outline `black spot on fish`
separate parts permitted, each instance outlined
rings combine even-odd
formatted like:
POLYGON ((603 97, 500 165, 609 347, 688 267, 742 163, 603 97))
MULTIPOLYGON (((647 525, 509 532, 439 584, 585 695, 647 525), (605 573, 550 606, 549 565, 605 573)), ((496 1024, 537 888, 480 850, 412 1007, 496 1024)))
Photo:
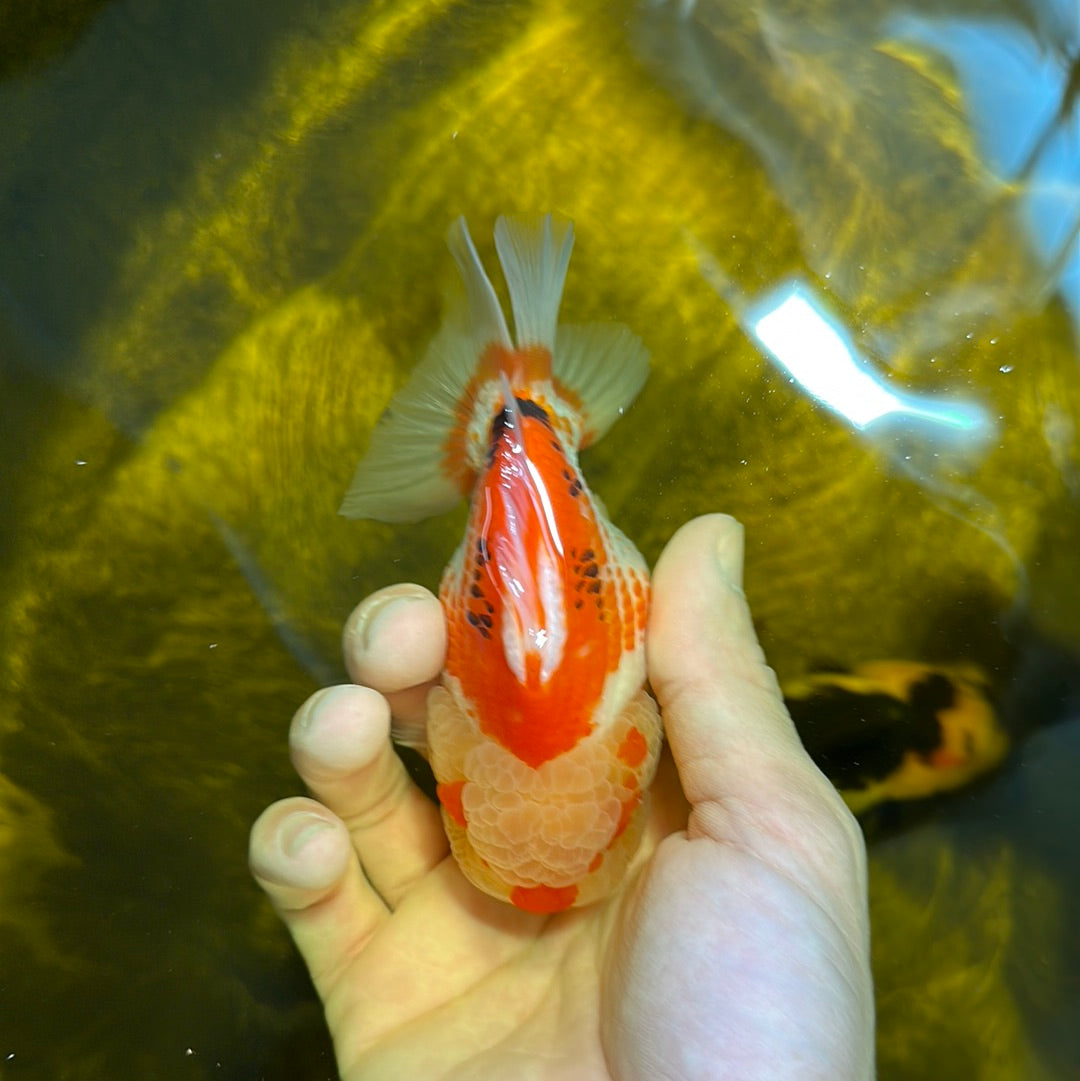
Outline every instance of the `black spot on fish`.
POLYGON ((957 690, 952 681, 942 673, 932 673, 910 687, 909 698, 912 711, 921 718, 922 722, 919 726, 923 739, 923 745, 914 748, 924 754, 931 753, 940 744, 940 727, 937 721, 938 714, 956 705, 957 690))
POLYGON ((515 399, 523 416, 530 417, 539 420, 551 430, 552 426, 550 417, 547 411, 543 407, 529 399, 515 399))
MULTIPOLYGON (((495 449, 512 422, 509 408, 505 407, 497 412, 492 422, 489 443, 489 461, 495 449)), ((550 430, 554 431, 548 412, 541 406, 529 399, 515 398, 518 410, 522 417, 526 417, 538 420, 550 430)), ((555 439, 551 441, 557 449, 562 450, 555 439)))

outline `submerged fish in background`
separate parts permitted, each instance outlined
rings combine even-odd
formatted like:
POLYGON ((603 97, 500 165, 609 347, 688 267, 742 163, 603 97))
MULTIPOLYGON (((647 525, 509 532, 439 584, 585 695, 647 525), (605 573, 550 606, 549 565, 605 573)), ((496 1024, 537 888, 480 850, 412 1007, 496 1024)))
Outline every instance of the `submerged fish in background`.
POLYGON ((863 663, 850 671, 816 673, 783 685, 785 700, 806 749, 857 815, 885 802, 917 800, 960 788, 1002 763, 1010 742, 989 697, 989 678, 973 664, 935 665, 899 659, 863 663))
POLYGON ((409 522, 447 510, 471 492, 467 534, 444 572, 440 592, 449 631, 443 685, 430 693, 426 742, 452 852, 467 878, 484 891, 529 911, 552 912, 602 899, 618 884, 640 841, 646 797, 663 739, 657 705, 644 689, 644 637, 649 597, 648 567, 629 540, 610 523, 582 479, 576 452, 602 436, 641 388, 647 375, 648 355, 638 338, 622 325, 564 326, 556 322, 573 241, 571 224, 553 222, 549 214, 535 227, 499 217, 494 240, 514 312, 514 339, 462 218, 450 227, 446 240, 465 281, 467 304, 453 306, 424 358, 378 424, 340 512, 350 517, 409 522))

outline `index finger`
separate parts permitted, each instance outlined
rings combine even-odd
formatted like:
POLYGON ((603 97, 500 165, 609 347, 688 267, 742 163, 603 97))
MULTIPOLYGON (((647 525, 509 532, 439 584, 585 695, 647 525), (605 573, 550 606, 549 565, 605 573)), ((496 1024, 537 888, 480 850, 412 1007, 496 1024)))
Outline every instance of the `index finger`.
POLYGON ((437 682, 445 660, 446 646, 445 618, 439 599, 424 587, 410 583, 401 583, 377 591, 360 603, 347 620, 343 632, 343 651, 347 670, 355 683, 375 689, 389 702, 394 721, 395 738, 423 748, 426 723, 426 700, 429 691, 437 682))

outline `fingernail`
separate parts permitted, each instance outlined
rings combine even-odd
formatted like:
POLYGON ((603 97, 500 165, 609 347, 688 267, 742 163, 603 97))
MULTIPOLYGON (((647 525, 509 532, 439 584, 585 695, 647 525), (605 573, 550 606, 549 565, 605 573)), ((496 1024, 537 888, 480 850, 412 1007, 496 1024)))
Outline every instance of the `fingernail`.
POLYGON ((296 859, 313 838, 331 828, 333 824, 321 816, 311 812, 299 812, 290 816, 280 828, 279 835, 279 845, 282 852, 290 859, 296 859))
POLYGON ((357 612, 350 628, 352 635, 359 637, 361 644, 365 649, 370 648, 387 622, 387 618, 399 604, 410 603, 431 598, 431 593, 417 586, 403 585, 391 587, 372 596, 357 612))
POLYGON ((728 518, 718 536, 716 546, 716 554, 721 575, 731 586, 741 591, 743 582, 744 548, 744 530, 741 524, 733 518, 728 518))
POLYGON ((355 689, 354 685, 348 684, 343 684, 322 689, 314 694, 308 701, 298 716, 295 723, 301 729, 306 730, 312 727, 313 723, 323 715, 330 703, 338 698, 343 694, 351 694, 355 689))

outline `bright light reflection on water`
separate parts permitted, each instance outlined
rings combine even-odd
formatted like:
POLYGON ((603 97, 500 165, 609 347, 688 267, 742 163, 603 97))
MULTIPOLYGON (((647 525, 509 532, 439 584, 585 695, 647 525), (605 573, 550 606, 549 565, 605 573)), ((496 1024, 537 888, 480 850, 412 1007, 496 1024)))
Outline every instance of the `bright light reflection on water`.
POLYGON ((873 371, 839 323, 827 314, 821 301, 806 284, 796 281, 785 282, 745 309, 741 321, 750 334, 761 344, 769 357, 815 399, 861 431, 889 416, 927 423, 926 435, 942 433, 964 434, 981 441, 993 427, 988 414, 975 403, 932 398, 889 389, 880 373, 873 371))

